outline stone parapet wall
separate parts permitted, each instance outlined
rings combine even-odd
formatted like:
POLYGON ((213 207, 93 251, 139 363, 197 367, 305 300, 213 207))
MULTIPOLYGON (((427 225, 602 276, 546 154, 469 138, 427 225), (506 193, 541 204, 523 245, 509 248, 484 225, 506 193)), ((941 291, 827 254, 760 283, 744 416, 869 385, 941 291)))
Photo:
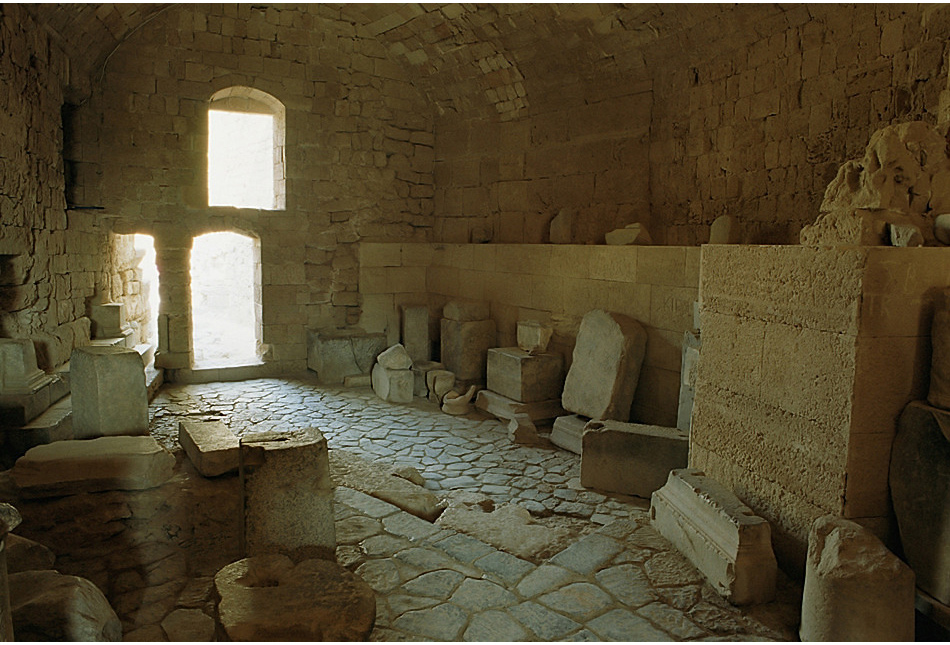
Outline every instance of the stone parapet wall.
POLYGON ((702 246, 701 319, 703 346, 699 361, 690 448, 690 464, 731 488, 739 498, 772 523, 775 549, 789 571, 803 567, 808 531, 814 519, 829 512, 856 520, 886 539, 892 538, 887 479, 890 449, 900 413, 908 402, 925 397, 930 365, 930 326, 935 291, 950 284, 950 259, 945 250, 872 247, 702 246))
POLYGON ((480 300, 491 303, 491 315, 497 326, 497 346, 517 346, 516 323, 520 320, 541 320, 555 327, 550 349, 563 354, 568 369, 580 319, 588 311, 599 308, 628 315, 642 322, 648 333, 646 354, 632 411, 635 421, 675 427, 679 389, 682 336, 693 324, 693 302, 697 299, 700 249, 683 247, 623 247, 584 245, 538 245, 368 244, 361 244, 360 288, 364 312, 361 326, 367 331, 389 333, 391 343, 398 339, 398 306, 405 304, 428 304, 433 321, 439 319, 444 302, 455 299, 480 300))

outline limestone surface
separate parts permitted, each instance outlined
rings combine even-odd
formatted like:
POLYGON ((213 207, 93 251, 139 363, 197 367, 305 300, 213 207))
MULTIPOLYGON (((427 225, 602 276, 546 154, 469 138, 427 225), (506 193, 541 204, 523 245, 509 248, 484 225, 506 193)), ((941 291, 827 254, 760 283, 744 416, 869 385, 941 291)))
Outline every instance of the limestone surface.
POLYGON ((12 471, 12 477, 24 497, 44 497, 105 490, 143 490, 160 485, 172 476, 176 458, 150 437, 115 436, 84 440, 61 441, 32 448, 17 461, 12 471))
POLYGON ((219 421, 180 421, 178 441, 192 463, 201 474, 207 477, 212 477, 238 470, 240 461, 240 441, 225 424, 219 421))
POLYGON ((453 372, 457 380, 480 380, 485 378, 488 349, 496 345, 495 334, 495 322, 491 320, 461 321, 443 318, 441 322, 441 359, 447 370, 453 372))
POLYGON ((429 334, 429 312, 427 306, 403 306, 401 310, 401 341, 413 363, 431 360, 431 344, 429 334))
POLYGON ((148 399, 141 356, 134 350, 118 347, 88 346, 74 350, 70 363, 70 382, 72 398, 74 436, 78 439, 105 436, 130 435, 142 435, 148 433, 148 399))
POLYGON ((539 434, 538 426, 547 424, 565 412, 561 406, 560 398, 528 403, 516 401, 489 390, 479 390, 475 402, 475 407, 496 417, 508 422, 508 438, 517 443, 532 444, 543 443, 539 434))
POLYGON ((551 442, 556 445, 577 454, 581 454, 583 447, 582 439, 585 428, 590 419, 576 414, 574 415, 565 415, 557 417, 554 422, 550 438, 551 442))
POLYGON ((573 354, 573 361, 565 381, 561 404, 566 410, 592 418, 628 420, 645 352, 647 337, 646 332, 638 322, 626 316, 601 310, 592 310, 583 316, 573 354))
POLYGON ((487 389, 513 400, 528 403, 543 401, 560 398, 563 386, 563 360, 560 354, 532 354, 518 347, 489 349, 487 355, 487 389))
POLYGON ((358 641, 367 639, 375 623, 376 609, 375 595, 372 589, 358 577, 333 561, 314 559, 305 560, 296 565, 289 557, 282 555, 261 555, 240 560, 225 567, 216 574, 214 583, 220 600, 217 607, 218 622, 231 641, 358 641))
POLYGON ((244 503, 243 542, 244 552, 249 555, 281 553, 297 558, 310 557, 324 557, 336 548, 333 508, 333 486, 330 478, 327 443, 320 431, 314 427, 295 430, 245 435, 241 440, 241 477, 244 503))
POLYGON ((36 353, 33 341, 26 339, 0 338, 0 395, 23 394, 31 394, 53 380, 37 367, 36 353))
POLYGON ((547 348, 553 334, 553 330, 551 326, 537 321, 530 321, 518 321, 516 330, 518 347, 524 351, 533 354, 544 353, 547 348))
POLYGON ((927 397, 930 404, 940 408, 950 409, 950 288, 941 291, 935 299, 933 319, 931 326, 931 338, 932 354, 929 392, 927 397))
POLYGON ((355 334, 343 335, 310 331, 308 335, 307 358, 307 367, 316 372, 322 383, 335 384, 343 383, 345 377, 369 373, 378 355, 386 349, 388 344, 385 334, 380 333, 359 335, 355 334))
POLYGON ((685 557, 699 569, 717 592, 737 606, 771 601, 775 596, 777 565, 772 549, 770 527, 767 521, 757 515, 722 485, 695 469, 680 469, 671 472, 666 485, 652 494, 651 517, 654 528, 682 552, 685 557))
POLYGON ((913 402, 902 412, 892 447, 889 474, 891 498, 899 529, 904 556, 916 575, 916 586, 945 605, 950 605, 950 412, 929 406, 924 402, 913 402))
POLYGON ((105 641, 114 642, 122 640, 122 625, 103 593, 90 580, 47 570, 43 571, 29 571, 11 574, 8 579, 14 632, 17 641, 105 641))
POLYGON ((397 343, 379 354, 377 358, 377 363, 385 368, 393 370, 406 370, 412 367, 413 361, 403 344, 397 343))
POLYGON ((455 300, 447 303, 443 308, 443 318, 450 320, 461 322, 469 322, 486 320, 490 318, 490 306, 488 302, 480 301, 465 301, 455 300))
POLYGON ((634 223, 622 228, 607 232, 605 235, 605 242, 609 245, 648 245, 652 244, 652 239, 646 227, 642 224, 638 223, 634 223))
POLYGON ((418 479, 415 483, 401 476, 398 470, 378 462, 370 462, 348 451, 335 449, 329 452, 329 462, 334 480, 341 484, 385 501, 417 517, 433 522, 441 511, 440 500, 434 493, 424 488, 418 472, 413 471, 418 479))
POLYGON ((915 587, 913 571, 893 554, 870 532, 855 523, 836 516, 825 516, 816 520, 810 532, 804 584, 800 633, 801 641, 914 641, 914 607, 915 587))
POLYGON ((581 483, 584 487, 648 498, 667 481, 671 470, 687 467, 689 449, 687 433, 679 429, 613 421, 592 420, 585 427, 582 438, 581 469, 581 483))
POLYGON ((384 401, 395 403, 408 403, 412 401, 415 383, 415 378, 411 369, 390 369, 378 363, 372 369, 372 386, 375 393, 384 401))

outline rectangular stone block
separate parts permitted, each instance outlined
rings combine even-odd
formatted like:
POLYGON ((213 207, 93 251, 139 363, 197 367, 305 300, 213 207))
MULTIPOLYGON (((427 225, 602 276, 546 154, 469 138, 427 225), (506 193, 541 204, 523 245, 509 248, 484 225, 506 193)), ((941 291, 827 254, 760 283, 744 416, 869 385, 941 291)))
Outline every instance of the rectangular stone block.
POLYGON ((0 338, 0 395, 28 395, 34 393, 51 382, 52 378, 38 368, 34 343, 28 339, 22 339, 0 338))
POLYGON ((223 423, 218 421, 180 421, 178 440, 190 460, 199 472, 207 478, 238 470, 240 462, 240 443, 237 436, 223 423))
POLYGON ((434 370, 440 370, 444 369, 443 363, 432 361, 421 361, 414 363, 411 369, 414 381, 413 392, 413 396, 427 397, 429 392, 427 384, 427 372, 434 370))
POLYGON ((442 318, 441 323, 441 361, 449 371, 454 372, 458 380, 480 380, 486 378, 487 350, 496 345, 495 334, 495 324, 493 320, 485 320, 466 322, 442 318))
POLYGON ((538 427, 547 424, 565 412, 561 406, 559 398, 534 402, 521 402, 513 400, 490 390, 480 390, 476 396, 475 407, 502 420, 508 422, 509 438, 516 443, 536 445, 543 443, 538 427))
POLYGON ((770 526, 766 520, 758 516, 722 485, 695 469, 681 469, 670 472, 667 484, 652 494, 651 517, 653 526, 701 571, 716 591, 735 605, 744 605, 768 602, 774 598, 777 566, 771 543, 770 526))
POLYGON ((490 306, 488 302, 476 301, 449 301, 443 308, 443 318, 459 322, 463 322, 482 321, 490 318, 490 306))
POLYGON ((412 401, 415 379, 411 369, 390 369, 376 363, 372 371, 372 386, 375 393, 384 401, 396 403, 408 403, 412 401))
POLYGON ((327 443, 321 432, 314 427, 283 432, 256 433, 241 438, 240 463, 244 517, 242 536, 242 548, 245 556, 282 553, 296 560, 316 557, 333 558, 336 546, 333 505, 333 486, 330 479, 327 443))
POLYGON ((550 439, 553 444, 577 454, 582 454, 582 439, 585 427, 590 419, 577 415, 566 415, 557 417, 554 422, 550 439))
POLYGON ((159 486, 172 476, 176 460, 174 456, 162 447, 150 436, 116 436, 82 440, 58 441, 32 448, 16 462, 11 474, 22 496, 33 498, 68 495, 105 490, 142 490, 159 486))
POLYGON ((422 306, 402 306, 401 335, 402 343, 414 363, 431 360, 431 344, 429 336, 429 316, 428 307, 422 306))
POLYGON ((144 370, 140 355, 129 348, 88 346, 74 350, 70 363, 70 380, 72 392, 73 420, 74 435, 78 439, 105 436, 148 434, 148 401, 144 370))
POLYGON ((623 315, 595 309, 584 315, 578 333, 573 355, 573 361, 565 381, 561 404, 567 410, 590 418, 628 420, 645 352, 647 337, 646 331, 637 321, 623 315))
POLYGON ((490 391, 496 392, 510 399, 526 403, 560 398, 563 385, 563 358, 558 354, 539 354, 533 355, 517 347, 511 348, 492 348, 487 351, 487 386, 490 391))
POLYGON ((648 498, 658 489, 665 484, 671 470, 688 466, 688 433, 676 428, 611 421, 592 420, 586 425, 582 436, 581 483, 584 487, 648 498))
POLYGON ((126 321, 125 307, 123 303, 106 303, 97 305, 90 305, 90 317, 92 324, 92 337, 98 339, 126 337, 132 334, 131 326, 126 321))
POLYGON ((11 463, 5 465, 12 466, 12 460, 21 456, 33 447, 54 442, 73 439, 71 397, 67 396, 54 404, 22 427, 7 429, 6 434, 7 445, 9 454, 4 456, 10 459, 11 463))
POLYGON ((370 373, 378 355, 389 346, 385 334, 377 333, 361 335, 347 334, 329 334, 309 330, 308 335, 307 368, 316 372, 319 379, 323 384, 342 384, 345 377, 370 373))
POLYGON ((553 330, 551 326, 543 324, 537 321, 518 321, 516 329, 517 343, 519 348, 530 353, 539 353, 545 351, 553 334, 553 330))

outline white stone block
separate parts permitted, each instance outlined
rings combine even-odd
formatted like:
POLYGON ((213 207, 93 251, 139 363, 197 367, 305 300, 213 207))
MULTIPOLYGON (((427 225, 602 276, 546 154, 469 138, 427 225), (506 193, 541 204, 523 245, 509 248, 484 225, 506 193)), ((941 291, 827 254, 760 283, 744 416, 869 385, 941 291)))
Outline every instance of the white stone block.
POLYGON ((464 322, 443 318, 441 322, 441 362, 460 380, 480 380, 485 379, 488 349, 496 345, 494 320, 484 320, 464 322))
POLYGON ((309 557, 333 557, 336 546, 333 506, 333 487, 330 477, 327 442, 316 427, 282 432, 258 433, 241 438, 241 460, 240 467, 245 515, 243 525, 242 542, 246 556, 282 553, 296 560, 309 557))
POLYGON ((913 571, 893 554, 870 531, 841 517, 825 516, 815 521, 810 532, 803 593, 800 635, 802 641, 913 641, 915 621, 915 580, 913 571))
POLYGON ((490 307, 489 303, 480 301, 450 301, 443 307, 443 317, 446 319, 461 322, 483 321, 490 318, 490 307))
POLYGON ((217 421, 179 421, 179 442, 195 468, 204 476, 211 477, 238 470, 240 461, 240 443, 238 438, 224 423, 217 421))
POLYGON ((429 335, 429 312, 427 306, 403 306, 401 322, 401 340, 413 363, 431 360, 431 343, 429 335))
POLYGON ((654 528, 682 552, 704 575, 717 592, 734 604, 743 605, 768 602, 774 599, 777 567, 771 544, 770 526, 766 520, 758 516, 722 485, 695 468, 671 471, 666 485, 652 494, 651 517, 654 528))
POLYGON ((688 433, 675 428, 611 421, 592 420, 586 425, 582 436, 581 483, 584 487, 647 498, 666 483, 670 472, 675 469, 685 468, 688 463, 688 433))
POLYGON ((517 324, 517 342, 520 349, 532 354, 544 353, 545 352, 553 334, 553 329, 548 325, 535 321, 519 321, 517 324))
POLYGON ((557 417, 554 422, 550 439, 553 444, 577 454, 582 454, 582 439, 585 427, 590 419, 577 415, 567 415, 557 417))
POLYGON ((149 436, 116 436, 82 440, 67 440, 34 447, 18 460, 12 470, 12 476, 23 497, 38 497, 57 496, 106 490, 142 490, 161 485, 173 474, 176 458, 149 436))
POLYGON ((395 370, 386 368, 379 364, 373 366, 372 375, 372 384, 374 392, 384 401, 396 403, 408 403, 412 401, 414 385, 414 377, 412 371, 408 369, 395 370))
POLYGON ((637 321, 623 315, 599 310, 592 310, 583 317, 578 333, 571 366, 566 378, 562 398, 562 405, 567 410, 590 418, 628 420, 645 352, 647 333, 637 321))
POLYGON ((104 303, 106 304, 91 305, 90 317, 92 324, 92 338, 100 339, 126 337, 132 333, 132 328, 126 320, 125 307, 124 303, 104 303))
POLYGON ((70 363, 70 383, 72 391, 73 429, 77 439, 103 436, 148 434, 148 401, 144 370, 140 354, 128 348, 88 346, 74 350, 70 363))
POLYGON ((558 354, 531 354, 517 347, 513 348, 490 348, 487 353, 487 388, 513 400, 527 403, 560 398, 563 385, 563 358, 558 354))

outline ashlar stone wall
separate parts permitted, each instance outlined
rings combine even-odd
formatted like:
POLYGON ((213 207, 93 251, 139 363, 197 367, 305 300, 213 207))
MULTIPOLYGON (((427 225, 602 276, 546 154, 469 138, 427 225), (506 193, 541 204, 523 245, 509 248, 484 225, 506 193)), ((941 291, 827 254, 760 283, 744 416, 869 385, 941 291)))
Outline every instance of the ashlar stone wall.
POLYGON ((260 239, 263 338, 267 371, 281 372, 305 370, 307 329, 340 328, 358 323, 361 303, 358 291, 358 243, 362 240, 427 240, 432 224, 433 129, 430 108, 377 38, 359 34, 353 22, 341 18, 340 9, 321 5, 288 7, 240 5, 175 6, 160 12, 118 46, 107 62, 89 100, 76 111, 67 154, 76 176, 69 193, 78 204, 104 207, 97 218, 111 230, 122 233, 146 233, 155 236, 162 299, 159 329, 159 365, 186 370, 192 361, 188 255, 195 235, 230 230, 260 239), (285 105, 286 209, 275 211, 207 206, 207 109, 213 93, 232 86, 251 87, 269 94, 285 105))

